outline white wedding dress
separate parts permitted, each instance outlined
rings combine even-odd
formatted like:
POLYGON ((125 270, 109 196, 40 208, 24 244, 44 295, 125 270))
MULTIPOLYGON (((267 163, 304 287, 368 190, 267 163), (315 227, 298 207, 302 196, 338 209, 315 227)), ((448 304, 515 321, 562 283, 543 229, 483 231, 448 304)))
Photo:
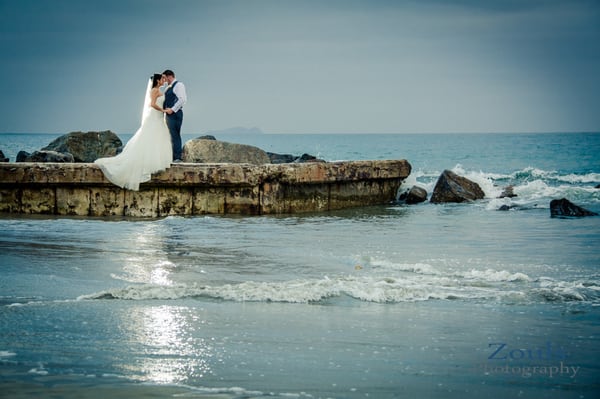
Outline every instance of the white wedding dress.
MULTIPOLYGON (((164 170, 169 167, 172 161, 172 148, 170 134, 164 119, 164 114, 150 106, 147 99, 143 113, 142 122, 140 127, 135 134, 127 143, 120 154, 113 157, 96 159, 95 163, 101 168, 106 178, 116 185, 131 190, 139 191, 139 184, 150 180, 152 173, 164 170)), ((164 95, 157 98, 156 103, 160 108, 164 102, 164 95)))

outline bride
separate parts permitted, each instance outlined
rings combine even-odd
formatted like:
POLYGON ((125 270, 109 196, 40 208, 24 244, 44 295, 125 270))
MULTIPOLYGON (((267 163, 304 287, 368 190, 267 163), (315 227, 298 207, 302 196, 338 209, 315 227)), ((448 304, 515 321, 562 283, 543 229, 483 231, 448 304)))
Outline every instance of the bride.
POLYGON ((172 150, 170 134, 164 119, 164 112, 163 107, 164 98, 159 89, 166 81, 162 74, 154 74, 148 83, 144 104, 141 125, 135 134, 127 143, 120 154, 113 157, 96 159, 95 163, 101 168, 106 178, 116 185, 126 189, 138 191, 140 183, 150 180, 151 174, 165 169, 170 166, 172 159, 172 150))

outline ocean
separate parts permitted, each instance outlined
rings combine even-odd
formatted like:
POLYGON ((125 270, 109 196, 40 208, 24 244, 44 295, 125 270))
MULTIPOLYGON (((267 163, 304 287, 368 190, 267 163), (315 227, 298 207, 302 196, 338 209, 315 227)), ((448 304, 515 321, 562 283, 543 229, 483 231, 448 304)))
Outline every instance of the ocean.
MULTIPOLYGON (((254 145, 272 152, 314 155, 325 160, 408 159, 413 171, 401 189, 417 184, 431 193, 439 174, 447 168, 480 184, 487 198, 471 203, 435 205, 427 202, 416 205, 397 203, 321 213, 268 216, 207 216, 142 219, 0 215, 0 397, 5 398, 414 398, 595 398, 600 397, 600 217, 550 218, 549 202, 563 197, 588 210, 600 212, 600 133, 549 133, 545 134, 279 134, 225 135, 220 140, 254 145), (508 184, 514 186, 515 198, 496 198, 508 184)), ((59 135, 0 134, 0 149, 14 161, 17 151, 39 149, 59 135)))

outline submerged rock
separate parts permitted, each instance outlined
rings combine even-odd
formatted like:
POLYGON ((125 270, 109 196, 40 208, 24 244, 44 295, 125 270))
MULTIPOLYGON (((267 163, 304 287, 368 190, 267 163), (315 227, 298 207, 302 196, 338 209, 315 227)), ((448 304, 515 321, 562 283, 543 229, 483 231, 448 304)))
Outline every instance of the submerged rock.
POLYGON ((420 203, 426 201, 427 197, 427 192, 424 188, 414 185, 409 190, 404 193, 400 195, 399 200, 403 201, 407 204, 415 204, 420 203))
POLYGON ((517 197, 517 194, 514 193, 514 186, 510 185, 504 188, 504 189, 498 198, 510 198, 517 197))
POLYGON ((9 162, 9 158, 5 157, 4 153, 0 150, 0 162, 9 162))
POLYGON ((47 151, 44 150, 40 151, 35 151, 30 154, 24 151, 20 151, 17 156, 17 162, 48 162, 69 163, 73 163, 74 159, 72 155, 68 153, 62 153, 54 151, 47 151))
POLYGON ((594 212, 585 209, 574 204, 565 198, 560 199, 555 199, 550 202, 550 211, 551 217, 576 217, 593 216, 597 216, 598 214, 594 212))
POLYGON ((478 184, 466 178, 457 175, 453 172, 449 170, 445 170, 439 177, 434 189, 430 202, 435 203, 445 203, 450 202, 459 203, 467 201, 471 201, 484 198, 485 194, 478 184))
POLYGON ((110 131, 102 131, 98 132, 72 132, 59 137, 41 150, 46 151, 54 151, 62 153, 68 153, 72 155, 75 162, 84 162, 89 163, 93 162, 98 158, 114 156, 119 152, 122 146, 122 142, 116 134, 110 131))
POLYGON ((183 161, 193 163, 246 163, 259 165, 271 163, 265 151, 254 146, 232 143, 209 139, 194 139, 185 143, 183 150, 183 161))

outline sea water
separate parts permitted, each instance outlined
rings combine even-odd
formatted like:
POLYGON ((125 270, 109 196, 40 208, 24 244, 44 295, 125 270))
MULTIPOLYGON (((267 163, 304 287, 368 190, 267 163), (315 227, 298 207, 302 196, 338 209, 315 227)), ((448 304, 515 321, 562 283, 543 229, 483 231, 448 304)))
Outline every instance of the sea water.
MULTIPOLYGON (((417 184, 431 192, 440 173, 447 168, 479 183, 487 197, 474 203, 435 205, 428 202, 411 206, 400 203, 313 214, 250 217, 228 216, 169 217, 158 219, 93 218, 1 215, 0 223, 0 397, 106 398, 163 397, 234 398, 266 397, 349 398, 478 398, 482 397, 593 398, 600 394, 600 217, 563 219, 550 217, 549 200, 564 197, 592 211, 600 212, 600 134, 553 134, 341 135, 267 135, 223 136, 221 140, 251 144, 272 152, 314 155, 326 160, 408 159, 414 170, 401 189, 417 184), (515 198, 496 198, 508 184, 514 186, 515 198)), ((47 145, 56 135, 0 135, 0 149, 13 160, 19 150, 33 151, 47 145)))

